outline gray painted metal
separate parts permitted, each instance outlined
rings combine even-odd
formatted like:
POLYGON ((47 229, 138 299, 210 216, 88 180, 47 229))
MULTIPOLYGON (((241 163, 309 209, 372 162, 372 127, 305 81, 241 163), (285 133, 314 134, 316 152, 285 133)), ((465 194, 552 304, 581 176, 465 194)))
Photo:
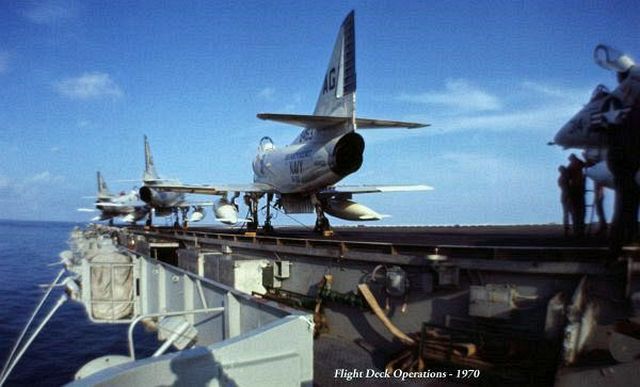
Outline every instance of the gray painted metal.
MULTIPOLYGON (((150 257, 141 255, 127 248, 114 249, 112 238, 104 238, 112 229, 98 228, 86 234, 77 233, 72 240, 74 261, 68 268, 82 274, 74 289, 93 321, 104 323, 129 323, 131 333, 136 322, 144 320, 148 326, 159 328, 159 340, 168 340, 156 353, 153 359, 135 361, 135 351, 132 335, 129 335, 130 347, 129 361, 97 372, 100 368, 110 366, 110 362, 94 361, 91 366, 83 369, 84 376, 92 372, 96 373, 77 382, 73 385, 157 385, 171 383, 190 385, 199 384, 214 385, 254 385, 270 379, 276 385, 307 385, 313 381, 313 322, 308 315, 265 300, 255 298, 224 285, 172 266, 150 257), (100 320, 91 315, 95 302, 92 270, 97 266, 103 268, 108 265, 108 260, 102 259, 93 262, 92 258, 106 255, 128 256, 136 291, 131 293, 132 313, 125 316, 103 314, 100 320), (177 345, 180 349, 189 348, 178 353, 163 355, 169 344, 177 345), (278 342, 277 351, 266 350, 278 342)), ((142 241, 133 237, 133 247, 142 241)), ((122 261, 115 260, 114 265, 122 265, 122 261)))
MULTIPOLYGON (((253 236, 198 231, 130 230, 121 232, 154 241, 179 241, 192 254, 206 256, 218 266, 223 261, 235 262, 247 258, 268 260, 269 264, 263 271, 263 285, 294 297, 310 300, 317 299, 319 287, 326 275, 332 276, 331 293, 348 300, 357 297, 357 284, 367 283, 394 325, 404 332, 416 332, 421 322, 451 327, 472 327, 479 323, 498 324, 535 336, 559 342, 562 337, 573 338, 566 341, 563 352, 564 359, 578 359, 593 346, 593 333, 598 326, 629 316, 629 310, 622 308, 617 300, 621 294, 639 294, 635 251, 627 249, 627 265, 604 265, 601 258, 606 254, 605 249, 589 247, 493 246, 419 245, 273 236, 253 236), (392 294, 389 290, 390 285, 388 271, 405 273, 408 284, 405 295, 392 294), (488 284, 505 289, 504 302, 495 303, 495 294, 473 298, 470 289, 485 289, 488 284), (586 288, 591 303, 581 308, 581 300, 566 300, 573 294, 583 294, 586 288), (288 276, 280 278, 275 276, 277 262, 287 262, 288 276), (599 313, 594 315, 593 302, 599 306, 599 313), (584 286, 583 278, 589 278, 588 287, 584 286)), ((362 342, 377 351, 393 353, 402 348, 377 318, 367 310, 335 300, 326 300, 323 304, 323 315, 329 331, 349 341, 362 342)), ((322 369, 331 368, 328 358, 315 360, 320 362, 318 380, 331 381, 332 375, 322 375, 322 369)), ((560 371, 575 371, 572 365, 559 365, 560 371)))
MULTIPOLYGON (((124 253, 158 257, 154 259, 144 258, 139 274, 141 289, 158 295, 139 302, 137 313, 162 313, 164 309, 182 311, 186 322, 178 321, 174 325, 188 330, 187 323, 197 329, 198 343, 217 346, 220 341, 231 342, 283 319, 245 306, 246 294, 231 291, 230 287, 238 287, 236 277, 245 262, 266 262, 261 278, 247 276, 246 280, 267 287, 264 297, 284 302, 297 299, 300 307, 313 310, 321 294, 323 281, 331 276, 331 287, 322 299, 322 307, 318 319, 331 334, 347 346, 354 342, 362 343, 376 353, 392 354, 404 349, 377 317, 359 303, 358 284, 366 283, 392 323, 401 331, 410 334, 426 323, 450 328, 473 327, 484 324, 557 342, 558 352, 564 339, 561 357, 566 364, 558 364, 558 379, 575 381, 574 376, 586 369, 579 361, 594 348, 617 354, 634 341, 620 335, 615 343, 598 343, 605 326, 611 326, 610 331, 616 333, 614 322, 628 318, 638 307, 629 302, 640 298, 640 284, 635 253, 627 249, 626 264, 603 265, 598 249, 555 248, 426 246, 402 244, 275 237, 257 237, 215 233, 111 228, 106 232, 115 233, 124 253), (173 262, 183 268, 217 278, 225 283, 223 292, 209 290, 206 279, 159 261, 173 262), (197 309, 224 307, 225 312, 205 323, 197 315, 185 313, 197 309), (483 296, 471 295, 473 288, 488 292, 483 296), (200 329, 213 321, 216 327, 200 329)), ((173 371, 181 360, 160 361, 149 359, 118 367, 117 374, 110 374, 110 382, 118 380, 139 384, 138 365, 176 383, 183 382, 173 371)), ((316 360, 315 383, 330 382, 334 379, 330 372, 344 365, 322 354, 316 360)), ((225 384, 225 372, 211 371, 216 378, 210 381, 211 374, 196 376, 192 381, 225 384)), ((180 352, 197 364, 207 357, 192 349, 180 352)), ((281 340, 268 349, 275 358, 290 358, 281 352, 281 340)), ((629 369, 615 367, 625 375, 619 380, 630 381, 629 369)), ((211 367, 228 366, 218 356, 211 367)), ((101 243, 84 241, 93 250, 101 243)), ((244 357, 256 353, 239 351, 244 357)))
POLYGON ((304 316, 290 315, 265 325, 253 331, 222 342, 205 347, 201 346, 188 350, 111 367, 79 381, 69 384, 69 386, 93 386, 98 385, 121 386, 154 386, 167 385, 190 386, 311 386, 313 380, 312 351, 312 328, 309 322, 304 316))

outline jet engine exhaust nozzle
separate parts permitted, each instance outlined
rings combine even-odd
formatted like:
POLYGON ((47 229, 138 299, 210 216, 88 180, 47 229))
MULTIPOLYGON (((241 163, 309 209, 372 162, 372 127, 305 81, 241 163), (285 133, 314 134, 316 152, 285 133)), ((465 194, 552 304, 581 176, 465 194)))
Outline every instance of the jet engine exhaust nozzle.
POLYGON ((346 176, 357 171, 361 167, 363 160, 363 154, 365 145, 362 136, 354 132, 351 132, 340 138, 336 144, 330 157, 329 164, 330 167, 333 172, 340 176, 346 176))
POLYGON ((154 192, 148 187, 144 186, 139 189, 139 195, 141 200, 146 203, 150 203, 153 199, 154 192))

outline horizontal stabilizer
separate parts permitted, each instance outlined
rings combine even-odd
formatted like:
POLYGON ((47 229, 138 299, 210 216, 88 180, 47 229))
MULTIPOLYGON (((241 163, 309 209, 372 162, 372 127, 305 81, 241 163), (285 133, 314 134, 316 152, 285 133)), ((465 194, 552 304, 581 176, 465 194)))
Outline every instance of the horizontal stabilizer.
POLYGON ((429 126, 429 124, 416 123, 397 121, 384 120, 376 119, 360 118, 356 118, 356 127, 359 129, 370 129, 393 128, 398 128, 415 129, 429 126))
MULTIPOLYGON (((281 114, 261 113, 256 116, 263 120, 269 120, 300 127, 317 129, 334 127, 347 124, 352 119, 349 117, 321 116, 311 115, 281 114)), ((405 128, 412 129, 430 126, 427 124, 415 123, 363 118, 356 118, 356 127, 360 129, 395 128, 405 128)))
POLYGON ((99 206, 103 208, 110 208, 114 209, 125 208, 132 208, 130 207, 141 208, 146 207, 148 204, 142 201, 132 201, 128 202, 110 202, 106 203, 100 202, 101 203, 96 203, 96 206, 99 206))
POLYGON ((174 184, 178 183, 178 180, 173 178, 156 178, 152 179, 145 179, 143 184, 147 185, 166 184, 164 183, 170 184, 174 184))

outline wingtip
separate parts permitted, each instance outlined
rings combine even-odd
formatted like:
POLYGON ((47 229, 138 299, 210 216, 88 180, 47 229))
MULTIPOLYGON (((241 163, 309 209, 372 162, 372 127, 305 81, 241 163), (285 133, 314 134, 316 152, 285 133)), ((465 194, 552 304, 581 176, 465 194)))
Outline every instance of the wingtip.
POLYGON ((431 124, 416 123, 409 127, 407 128, 411 129, 417 129, 431 126, 431 124))

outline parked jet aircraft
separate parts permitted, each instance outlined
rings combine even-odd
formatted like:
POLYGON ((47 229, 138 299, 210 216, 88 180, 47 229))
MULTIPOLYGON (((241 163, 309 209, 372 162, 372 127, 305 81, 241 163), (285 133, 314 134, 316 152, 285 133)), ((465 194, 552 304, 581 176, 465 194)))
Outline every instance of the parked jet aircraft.
MULTIPOLYGON (((92 221, 100 221, 109 220, 112 225, 115 217, 122 217, 123 221, 129 223, 134 223, 145 217, 148 211, 148 207, 144 203, 140 203, 137 190, 133 190, 128 193, 123 192, 118 195, 109 192, 106 184, 100 172, 97 172, 97 179, 98 191, 95 204, 96 209, 102 212, 100 215, 92 219, 92 221)), ((80 211, 91 212, 95 211, 95 209, 77 209, 80 211)))
MULTIPOLYGON (((601 44, 594 49, 594 58, 597 64, 606 69, 618 72, 618 74, 628 74, 615 90, 609 91, 604 85, 598 85, 592 94, 590 101, 563 126, 556 134, 553 143, 566 148, 584 149, 586 158, 596 164, 586 170, 586 175, 595 181, 613 189, 613 176, 606 163, 606 155, 608 148, 606 130, 622 122, 631 108, 631 102, 640 92, 640 69, 629 56, 611 47, 601 44)), ((640 185, 640 178, 636 176, 636 180, 640 185)))
POLYGON ((258 229, 258 200, 266 194, 267 203, 264 227, 267 232, 271 227, 271 203, 275 195, 278 199, 276 205, 282 207, 286 213, 316 213, 316 231, 327 231, 331 228, 325 214, 348 220, 378 220, 383 216, 363 205, 351 200, 353 194, 364 193, 402 191, 421 191, 433 189, 425 185, 386 186, 382 185, 356 186, 333 186, 339 181, 358 170, 363 163, 364 139, 355 129, 394 128, 419 128, 427 125, 414 123, 361 118, 356 118, 355 109, 356 76, 354 14, 353 10, 342 23, 322 84, 319 97, 313 115, 275 114, 258 114, 258 119, 271 120, 304 128, 292 144, 278 149, 269 137, 263 137, 260 142, 257 155, 253 161, 254 183, 237 185, 189 185, 162 183, 155 186, 157 190, 219 195, 223 197, 215 203, 214 209, 217 217, 237 217, 237 208, 233 201, 242 192, 252 215, 247 229, 258 229), (235 193, 231 201, 226 197, 231 193, 235 193))
POLYGON ((180 185, 180 182, 174 179, 162 179, 156 171, 149 144, 146 134, 144 138, 145 162, 145 170, 143 176, 143 185, 139 190, 139 196, 142 201, 148 204, 151 209, 148 214, 146 225, 151 227, 153 219, 153 214, 160 216, 167 216, 174 215, 175 219, 174 226, 179 226, 179 211, 182 216, 182 222, 183 228, 187 226, 189 222, 197 222, 202 220, 205 216, 204 206, 213 205, 213 202, 191 202, 187 201, 184 193, 178 192, 161 192, 155 188, 160 185, 180 185), (190 208, 194 209, 191 215, 187 220, 187 216, 190 208))

